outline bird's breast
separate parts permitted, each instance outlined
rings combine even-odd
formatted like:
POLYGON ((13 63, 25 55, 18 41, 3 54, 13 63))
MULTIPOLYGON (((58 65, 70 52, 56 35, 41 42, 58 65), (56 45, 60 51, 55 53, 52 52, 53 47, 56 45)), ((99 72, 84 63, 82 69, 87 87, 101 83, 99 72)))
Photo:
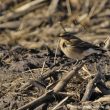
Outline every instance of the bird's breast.
POLYGON ((70 45, 64 46, 65 40, 62 39, 60 42, 60 47, 64 54, 68 57, 74 59, 82 59, 83 57, 80 51, 76 50, 75 48, 70 45))

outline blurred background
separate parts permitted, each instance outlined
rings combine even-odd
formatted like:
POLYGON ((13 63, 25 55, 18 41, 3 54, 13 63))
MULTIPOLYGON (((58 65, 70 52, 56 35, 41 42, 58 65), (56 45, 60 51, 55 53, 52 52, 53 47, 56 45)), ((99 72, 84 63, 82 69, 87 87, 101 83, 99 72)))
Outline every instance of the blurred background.
POLYGON ((0 43, 3 44, 8 44, 12 46, 17 45, 21 45, 27 48, 39 48, 43 46, 48 46, 52 48, 55 48, 57 43, 58 35, 64 31, 60 24, 62 24, 66 31, 74 32, 78 36, 88 41, 102 40, 106 39, 109 35, 110 31, 109 32, 110 24, 110 18, 109 20, 110 14, 110 0, 0 0, 0 43))
MULTIPOLYGON (((95 44, 99 44, 103 41, 107 46, 110 50, 110 40, 105 40, 109 37, 110 31, 110 0, 0 0, 0 110, 17 110, 22 106, 32 101, 54 87, 57 83, 61 79, 63 75, 65 76, 69 71, 73 69, 73 60, 66 57, 61 51, 56 49, 58 42, 59 38, 58 36, 65 31, 72 32, 77 36, 86 41, 91 42, 95 44)), ((65 89, 68 93, 73 93, 71 102, 75 104, 80 103, 82 97, 86 88, 86 86, 91 79, 95 76, 98 71, 96 69, 96 65, 92 63, 88 63, 88 68, 84 70, 80 69, 78 77, 73 77, 72 79, 65 89), (84 80, 79 80, 84 77, 84 80)), ((108 74, 100 77, 105 77, 102 79, 109 81, 106 83, 110 88, 110 60, 109 56, 104 57, 99 60, 96 60, 97 64, 101 65, 102 73, 108 74)), ((106 94, 101 94, 101 92, 96 92, 96 95, 94 92, 92 99, 97 99, 106 94)), ((53 110, 50 108, 60 103, 55 98, 55 103, 49 105, 50 109, 46 108, 49 110, 53 110)), ((100 103, 100 108, 103 107, 100 103)), ((66 109, 59 109, 62 110, 68 110, 66 109)), ((108 105, 105 102, 104 105, 108 105)), ((65 105, 61 107, 67 107, 65 105)), ((39 110, 38 108, 33 110, 39 110)), ((105 85, 104 88, 105 91, 105 85)), ((69 103, 69 101, 66 102, 69 103)))

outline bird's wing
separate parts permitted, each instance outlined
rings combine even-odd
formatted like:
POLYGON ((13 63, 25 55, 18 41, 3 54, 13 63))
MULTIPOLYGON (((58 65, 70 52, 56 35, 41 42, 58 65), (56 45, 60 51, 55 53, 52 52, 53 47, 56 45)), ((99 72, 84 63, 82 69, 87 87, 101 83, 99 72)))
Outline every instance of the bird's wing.
POLYGON ((83 41, 80 41, 82 42, 78 42, 76 45, 76 48, 78 48, 82 50, 86 50, 91 49, 103 51, 101 50, 104 50, 99 47, 87 42, 83 41))

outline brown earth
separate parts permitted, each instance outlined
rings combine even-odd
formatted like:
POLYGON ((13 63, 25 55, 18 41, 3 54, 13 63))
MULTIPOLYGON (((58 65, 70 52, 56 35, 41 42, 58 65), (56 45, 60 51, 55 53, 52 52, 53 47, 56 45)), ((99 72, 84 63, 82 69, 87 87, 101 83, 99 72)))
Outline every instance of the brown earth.
MULTIPOLYGON (((109 32, 110 24, 110 1, 108 0, 74 0, 66 0, 62 1, 56 0, 38 0, 40 3, 34 3, 34 5, 30 4, 35 0, 0 0, 0 110, 16 110, 26 104, 36 99, 55 87, 59 81, 71 71, 73 67, 77 65, 74 60, 68 58, 61 52, 59 47, 56 54, 56 50, 58 42, 58 35, 64 31, 61 26, 59 22, 62 23, 66 31, 74 32, 77 36, 84 40, 94 43, 95 45, 102 46, 99 44, 104 43, 104 46, 107 45, 108 53, 100 55, 94 55, 89 57, 89 61, 87 63, 87 69, 79 69, 79 75, 71 78, 71 79, 67 85, 61 92, 70 94, 65 95, 70 97, 63 104, 58 106, 57 110, 72 110, 67 104, 83 106, 83 104, 81 101, 86 89, 87 85, 91 79, 92 81, 96 75, 99 71, 99 67, 101 67, 101 79, 104 84, 103 86, 99 87, 100 80, 96 85, 97 89, 93 89, 92 93, 88 100, 84 101, 86 102, 91 101, 88 105, 93 104, 92 106, 96 106, 95 100, 102 98, 106 94, 110 99, 110 58, 109 54, 110 46, 110 39, 108 39, 110 31, 109 32), (29 7, 25 9, 27 3, 29 7)), ((35 105, 30 108, 30 110, 50 110, 62 100, 66 97, 58 94, 53 101, 47 101, 41 104, 41 107, 39 108, 35 105)), ((97 110, 102 108, 108 106, 108 110, 110 109, 110 102, 105 101, 104 103, 99 101, 98 105, 100 106, 97 110)), ((84 108, 81 109, 84 110, 84 108)))

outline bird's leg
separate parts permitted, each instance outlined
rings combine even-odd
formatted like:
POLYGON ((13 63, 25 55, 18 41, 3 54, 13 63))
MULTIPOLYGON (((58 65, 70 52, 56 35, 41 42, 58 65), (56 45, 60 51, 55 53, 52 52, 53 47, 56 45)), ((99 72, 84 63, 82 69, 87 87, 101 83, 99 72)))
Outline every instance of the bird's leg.
POLYGON ((76 59, 76 61, 74 65, 75 66, 82 63, 82 60, 80 60, 76 59))
MULTIPOLYGON (((75 75, 77 76, 76 77, 82 82, 84 80, 79 73, 75 75)), ((82 63, 82 60, 78 60, 78 58, 73 66, 77 66, 77 65, 82 63)))
POLYGON ((85 71, 90 77, 91 75, 91 74, 88 69, 86 65, 85 64, 82 68, 84 72, 85 71))
MULTIPOLYGON (((83 67, 82 66, 83 71, 85 71, 90 77, 91 75, 91 74, 88 69, 85 63, 83 67)), ((84 58, 80 61, 84 62, 88 62, 89 61, 87 57, 84 58)))

